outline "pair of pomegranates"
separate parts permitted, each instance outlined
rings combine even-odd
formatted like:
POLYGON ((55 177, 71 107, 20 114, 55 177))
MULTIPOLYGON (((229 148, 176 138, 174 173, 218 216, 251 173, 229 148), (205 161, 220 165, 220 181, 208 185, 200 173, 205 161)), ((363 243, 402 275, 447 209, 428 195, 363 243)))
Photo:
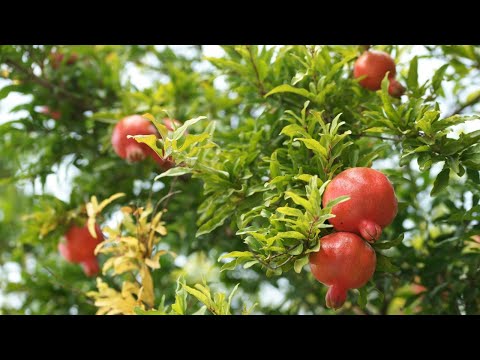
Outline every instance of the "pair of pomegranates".
POLYGON ((354 78, 365 76, 359 83, 362 87, 374 91, 381 89, 381 83, 387 72, 388 72, 389 85, 388 92, 393 97, 399 97, 404 94, 405 88, 395 79, 396 73, 396 66, 394 61, 390 55, 384 52, 378 51, 365 51, 356 61, 354 65, 354 78))
MULTIPOLYGON (((159 133, 151 122, 145 118, 139 115, 132 115, 124 118, 117 123, 113 131, 111 140, 114 151, 123 159, 125 159, 129 162, 136 162, 144 160, 149 155, 163 170, 167 170, 173 167, 175 164, 171 157, 166 158, 160 157, 148 146, 142 143, 138 143, 135 139, 127 138, 128 135, 149 135, 153 134, 159 137, 159 133)), ((173 131, 175 126, 177 127, 181 125, 179 121, 166 118, 162 121, 169 131, 173 131)))
POLYGON ((336 216, 328 221, 338 231, 320 239, 321 246, 319 251, 311 254, 309 260, 312 273, 317 280, 329 287, 326 297, 326 305, 330 308, 337 309, 344 304, 349 289, 359 288, 365 285, 372 276, 375 270, 376 262, 375 250, 368 244, 374 242, 380 237, 383 228, 392 222, 397 213, 397 201, 392 184, 383 173, 370 168, 357 167, 343 171, 332 180, 325 190, 322 201, 324 208, 331 201, 341 196, 348 195, 350 199, 334 206, 331 213, 336 216))

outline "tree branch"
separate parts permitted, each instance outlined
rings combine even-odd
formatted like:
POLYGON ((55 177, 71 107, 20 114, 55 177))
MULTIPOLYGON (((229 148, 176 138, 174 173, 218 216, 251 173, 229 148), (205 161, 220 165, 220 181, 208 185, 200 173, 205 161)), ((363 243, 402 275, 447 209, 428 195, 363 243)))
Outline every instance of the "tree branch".
POLYGON ((473 98, 469 101, 461 105, 452 112, 448 117, 450 117, 456 115, 460 113, 467 108, 474 105, 480 101, 480 92, 478 95, 473 98))
POLYGON ((253 54, 251 50, 251 46, 249 45, 246 46, 249 53, 250 59, 251 62, 257 79, 257 84, 259 88, 259 94, 263 97, 266 93, 264 86, 260 78, 259 72, 254 59, 253 56, 253 54))
POLYGON ((24 74, 27 78, 29 80, 43 87, 48 89, 53 90, 57 89, 65 97, 69 99, 75 103, 83 109, 87 109, 88 107, 83 98, 75 94, 70 92, 61 86, 52 83, 45 79, 34 74, 32 70, 24 67, 16 62, 9 59, 6 59, 5 63, 20 72, 24 74))

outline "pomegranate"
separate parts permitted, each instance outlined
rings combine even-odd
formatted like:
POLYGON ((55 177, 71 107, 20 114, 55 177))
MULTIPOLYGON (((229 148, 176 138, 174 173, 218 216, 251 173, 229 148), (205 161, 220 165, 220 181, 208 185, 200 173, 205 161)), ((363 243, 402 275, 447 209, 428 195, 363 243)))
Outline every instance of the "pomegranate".
POLYGON ((55 120, 59 120, 61 116, 61 112, 59 111, 52 111, 48 106, 44 106, 40 111, 41 113, 51 117, 51 118, 55 120))
POLYGON ((309 258, 311 271, 315 278, 320 282, 329 287, 326 297, 326 305, 330 308, 337 309, 344 304, 349 289, 359 288, 365 285, 372 276, 375 270, 376 262, 376 257, 375 252, 369 244, 353 233, 343 232, 338 232, 323 237, 320 241, 321 246, 319 251, 311 254, 309 258))
POLYGON ((58 248, 61 255, 68 261, 74 263, 80 263, 84 269, 84 271, 88 276, 92 276, 98 273, 99 269, 98 262, 94 253, 95 247, 104 240, 103 235, 98 225, 95 226, 95 231, 97 235, 97 239, 91 236, 86 225, 82 227, 72 225, 65 235, 66 241, 65 243, 59 243, 58 248))
POLYGON ((381 83, 387 72, 389 72, 388 78, 390 82, 389 87, 389 94, 395 97, 399 97, 404 93, 405 89, 399 82, 395 80, 396 72, 396 68, 394 60, 392 59, 390 55, 384 52, 376 51, 366 51, 355 61, 353 74, 355 79, 356 77, 367 76, 359 82, 361 86, 369 90, 375 91, 381 89, 381 83))
POLYGON ((322 203, 324 207, 332 200, 343 195, 348 195, 350 199, 334 206, 331 211, 336 217, 329 219, 330 224, 338 231, 346 231, 355 233, 360 235, 366 240, 370 242, 374 242, 380 237, 383 228, 390 224, 397 214, 397 201, 393 187, 387 177, 382 173, 374 169, 362 167, 358 167, 345 170, 336 176, 327 186, 323 195, 322 203))
POLYGON ((135 139, 127 138, 127 135, 147 135, 154 134, 158 136, 158 132, 152 123, 145 118, 139 115, 132 115, 124 118, 117 123, 114 129, 111 140, 115 152, 122 158, 130 162, 142 161, 147 155, 151 155, 153 151, 145 144, 138 143, 135 139))
MULTIPOLYGON (((155 162, 164 170, 167 170, 176 165, 171 157, 165 158, 160 157, 149 147, 145 144, 138 143, 135 139, 127 138, 127 135, 147 135, 154 134, 159 137, 158 131, 150 121, 139 115, 132 115, 124 118, 115 126, 112 136, 112 144, 115 151, 120 157, 130 162, 134 162, 143 160, 148 156, 152 157, 155 162)), ((177 127, 182 124, 176 120, 172 120, 167 118, 163 120, 163 121, 168 130, 173 131, 172 123, 177 127)))

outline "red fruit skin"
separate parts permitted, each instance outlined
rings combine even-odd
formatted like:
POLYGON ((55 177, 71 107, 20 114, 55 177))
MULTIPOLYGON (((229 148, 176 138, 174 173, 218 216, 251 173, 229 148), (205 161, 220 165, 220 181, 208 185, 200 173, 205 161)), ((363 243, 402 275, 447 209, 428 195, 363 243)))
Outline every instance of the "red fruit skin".
POLYGON ((355 61, 353 73, 355 79, 356 78, 366 75, 367 76, 358 83, 365 88, 374 91, 381 89, 381 83, 387 72, 389 72, 388 79, 394 79, 396 75, 396 68, 394 60, 387 53, 378 51, 366 51, 355 61))
POLYGON ((326 304, 328 308, 339 309, 344 303, 349 289, 353 289, 360 288, 365 285, 372 276, 375 270, 376 262, 376 257, 375 252, 370 245, 358 236, 352 233, 342 232, 337 232, 321 238, 321 246, 319 251, 311 254, 309 258, 311 271, 314 277, 323 284, 330 287, 326 296, 326 304))
POLYGON ((332 209, 332 213, 335 217, 329 219, 330 224, 338 231, 345 231, 355 233, 362 236, 366 240, 370 242, 376 241, 380 236, 383 228, 389 225, 393 220, 397 214, 398 206, 393 186, 384 174, 374 169, 362 167, 358 167, 345 170, 336 176, 328 185, 323 195, 322 203, 325 208, 330 201, 344 195, 350 196, 349 200, 336 205, 332 209))
POLYGON ((97 260, 95 256, 81 263, 83 269, 85 274, 90 277, 97 275, 100 272, 100 268, 97 260))
POLYGON ((124 118, 117 123, 113 131, 111 140, 114 150, 121 158, 125 159, 129 162, 135 162, 143 160, 148 155, 155 153, 145 144, 138 143, 135 139, 127 138, 128 135, 148 135, 155 134, 158 138, 158 133, 155 127, 150 121, 139 115, 132 115, 124 118))
POLYGON ((395 79, 391 79, 389 85, 388 91, 390 96, 398 98, 402 96, 405 92, 406 88, 402 85, 396 80, 395 79))
POLYGON ((79 227, 75 225, 72 225, 65 235, 66 241, 65 243, 60 243, 58 247, 61 254, 67 261, 74 263, 79 263, 91 261, 95 256, 94 251, 96 247, 104 238, 100 228, 97 224, 95 227, 95 231, 97 235, 97 240, 92 236, 88 230, 87 226, 79 227))

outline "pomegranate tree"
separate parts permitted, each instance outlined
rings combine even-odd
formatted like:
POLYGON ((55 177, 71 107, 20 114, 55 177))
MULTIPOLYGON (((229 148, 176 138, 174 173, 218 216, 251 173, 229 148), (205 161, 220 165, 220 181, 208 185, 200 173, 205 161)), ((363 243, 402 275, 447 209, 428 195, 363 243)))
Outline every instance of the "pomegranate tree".
POLYGON ((309 258, 311 271, 315 278, 320 282, 329 287, 326 297, 326 303, 327 307, 335 309, 341 307, 344 303, 349 289, 354 289, 363 287, 372 276, 375 270, 376 262, 376 257, 375 252, 370 245, 358 236, 352 233, 344 232, 338 232, 323 237, 320 241, 321 246, 319 251, 311 254, 309 258))
POLYGON ((362 167, 358 167, 345 170, 332 179, 325 190, 322 201, 324 208, 332 200, 338 197, 346 195, 351 199, 336 205, 332 208, 332 213, 336 216, 328 220, 337 231, 343 231, 352 232, 362 236, 366 240, 370 242, 376 241, 382 233, 382 229, 391 223, 397 214, 397 201, 393 186, 384 174, 374 169, 362 167))

